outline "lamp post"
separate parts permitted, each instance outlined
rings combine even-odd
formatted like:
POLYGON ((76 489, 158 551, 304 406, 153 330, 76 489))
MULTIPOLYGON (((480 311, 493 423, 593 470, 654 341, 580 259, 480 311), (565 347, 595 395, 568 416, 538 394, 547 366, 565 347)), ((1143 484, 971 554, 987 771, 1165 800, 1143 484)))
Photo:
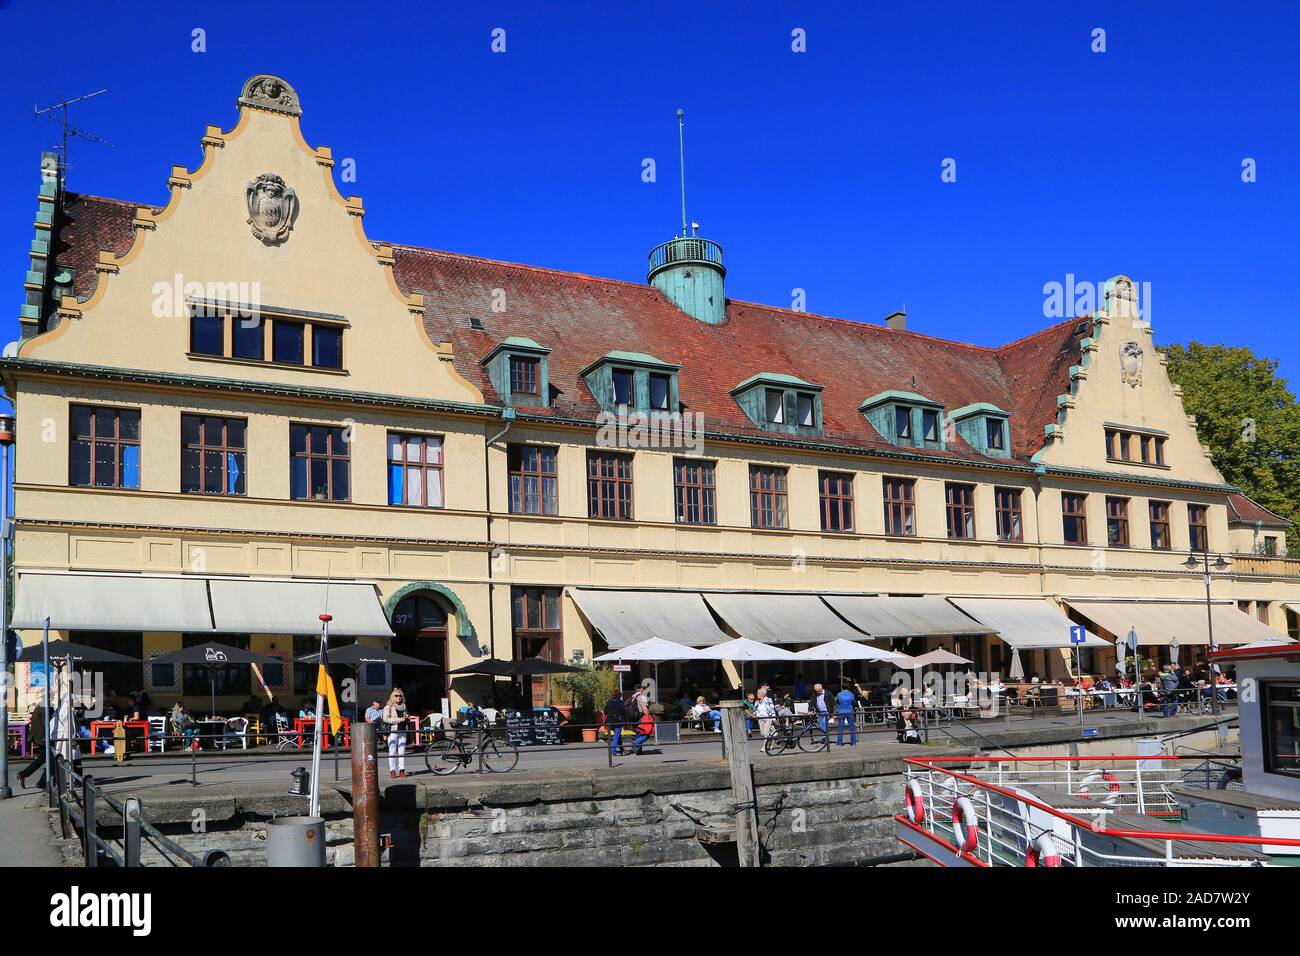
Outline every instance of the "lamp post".
MULTIPOLYGON (((1231 564, 1221 555, 1215 555, 1212 565, 1207 541, 1199 554, 1192 550, 1183 566, 1190 570, 1202 570, 1204 578, 1206 610, 1207 614, 1208 654, 1212 655, 1217 649, 1214 639, 1213 629, 1211 593, 1212 571, 1224 571, 1231 564)), ((1217 715, 1220 711, 1217 686, 1215 682, 1216 666, 1211 662, 1210 672, 1211 712, 1217 715)))

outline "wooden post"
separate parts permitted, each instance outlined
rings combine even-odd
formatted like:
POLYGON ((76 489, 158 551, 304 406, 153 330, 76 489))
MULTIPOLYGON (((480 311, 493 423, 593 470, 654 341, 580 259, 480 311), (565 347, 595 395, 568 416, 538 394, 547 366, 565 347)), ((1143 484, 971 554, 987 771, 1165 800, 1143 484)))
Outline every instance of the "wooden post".
POLYGON ((733 801, 737 809, 734 814, 739 862, 740 867, 760 867, 761 861, 757 822, 756 795, 745 729, 744 706, 741 700, 720 701, 718 707, 722 715, 724 745, 727 751, 733 801))
POLYGON ((352 793, 354 820, 354 854, 356 867, 379 867, 382 850, 379 839, 378 772, 376 752, 376 732, 374 723, 365 722, 352 724, 351 736, 352 793))

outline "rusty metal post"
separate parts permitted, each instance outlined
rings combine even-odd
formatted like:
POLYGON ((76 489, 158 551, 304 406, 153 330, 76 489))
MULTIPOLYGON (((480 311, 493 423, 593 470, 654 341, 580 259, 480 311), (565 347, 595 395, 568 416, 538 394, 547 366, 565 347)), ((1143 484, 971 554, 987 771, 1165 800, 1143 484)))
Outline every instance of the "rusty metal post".
POLYGON ((351 736, 352 789, 354 824, 354 854, 356 867, 379 867, 382 850, 379 838, 378 768, 376 753, 376 732, 374 723, 366 722, 353 725, 351 736))

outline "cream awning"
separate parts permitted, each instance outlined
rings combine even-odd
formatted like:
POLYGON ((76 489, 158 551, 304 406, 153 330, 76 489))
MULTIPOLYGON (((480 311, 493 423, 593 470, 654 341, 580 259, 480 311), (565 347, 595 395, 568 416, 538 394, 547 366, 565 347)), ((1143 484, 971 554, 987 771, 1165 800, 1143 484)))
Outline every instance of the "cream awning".
POLYGON ((993 629, 968 617, 940 596, 902 597, 823 595, 823 599, 840 615, 874 639, 908 638, 920 636, 981 635, 990 633, 993 629))
POLYGON ((815 594, 743 593, 704 592, 704 598, 725 624, 744 637, 767 644, 819 643, 837 639, 860 641, 871 639, 868 635, 851 626, 839 617, 815 594))
POLYGON ((213 631, 205 579, 195 578, 22 572, 18 575, 16 600, 11 627, 18 629, 41 628, 46 617, 50 619, 52 629, 99 631, 150 631, 208 633, 213 631))
MULTIPOLYGON (((1080 599, 1068 599, 1069 606, 1119 639, 1125 639, 1130 629, 1134 629, 1140 645, 1167 645, 1176 637, 1181 646, 1208 646, 1208 628, 1206 608, 1204 602, 1186 601, 1115 601, 1080 599)), ((1286 635, 1269 628, 1249 614, 1238 610, 1235 605, 1219 603, 1211 605, 1215 643, 1219 645, 1235 645, 1267 640, 1287 640, 1286 635)))
POLYGON ((370 584, 334 583, 327 584, 318 582, 223 579, 214 578, 209 581, 215 630, 222 633, 252 633, 309 635, 319 633, 321 624, 318 616, 325 611, 332 615, 330 633, 342 636, 370 636, 391 637, 393 633, 380 604, 376 588, 370 584))
MULTIPOLYGON (((955 605, 982 623, 997 631, 1002 640, 1011 647, 1020 649, 1071 648, 1070 629, 1075 623, 1045 599, 1035 598, 962 598, 948 599, 955 605)), ((1082 647, 1111 647, 1110 643, 1089 632, 1082 647)))
POLYGON ((719 627, 699 593, 691 592, 571 588, 569 592, 582 614, 593 628, 600 632, 609 648, 618 649, 652 638, 656 638, 694 647, 710 646, 730 639, 719 627))

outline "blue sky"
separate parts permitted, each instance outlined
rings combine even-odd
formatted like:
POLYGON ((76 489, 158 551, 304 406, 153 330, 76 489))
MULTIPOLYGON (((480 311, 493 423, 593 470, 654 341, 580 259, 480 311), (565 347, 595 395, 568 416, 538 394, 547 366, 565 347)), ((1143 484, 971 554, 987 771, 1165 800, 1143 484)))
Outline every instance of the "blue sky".
POLYGON ((0 107, 6 148, 0 152, 0 277, 8 291, 4 334, 15 337, 42 149, 55 143, 56 129, 33 123, 32 106, 107 86, 111 92, 75 110, 74 121, 115 145, 74 144, 70 188, 145 203, 164 203, 170 165, 197 166, 204 124, 233 125, 239 86, 253 72, 280 73, 301 93, 306 139, 356 163, 357 180, 340 188, 364 198, 369 236, 643 282, 648 251, 679 228, 675 109, 686 109, 689 214, 726 250, 729 296, 784 306, 802 288, 810 311, 873 322, 906 303, 911 329, 983 344, 1000 344, 1044 327, 1044 283, 1102 280, 1121 271, 1149 285, 1156 340, 1242 343, 1283 361, 1283 374, 1300 377, 1292 298, 1300 265, 1299 8, 1296 4, 1116 3, 653 3, 412 5, 304 4, 88 4, 0 0, 0 107), (493 28, 505 29, 506 53, 491 52, 493 28), (641 181, 646 157, 657 160, 657 183, 641 181), (944 159, 956 160, 957 182, 940 181, 944 159), (794 29, 806 30, 807 53, 791 51, 794 29), (206 30, 206 53, 191 52, 194 29, 206 30), (1106 30, 1106 53, 1091 52, 1095 28, 1106 30), (1246 157, 1257 163, 1257 182, 1241 182, 1246 157))

